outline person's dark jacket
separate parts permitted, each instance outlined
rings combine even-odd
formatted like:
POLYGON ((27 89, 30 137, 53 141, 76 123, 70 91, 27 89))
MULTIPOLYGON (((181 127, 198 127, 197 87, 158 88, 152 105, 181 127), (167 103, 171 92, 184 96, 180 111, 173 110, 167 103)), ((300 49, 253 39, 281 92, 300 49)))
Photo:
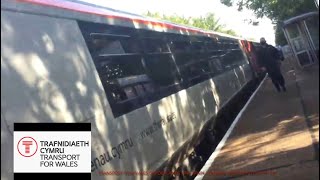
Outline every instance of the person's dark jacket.
POLYGON ((279 51, 278 49, 279 55, 279 57, 281 61, 284 61, 284 55, 281 49, 279 51))
POLYGON ((264 46, 260 46, 257 53, 258 60, 258 64, 260 67, 264 67, 268 70, 274 69, 279 66, 279 60, 283 58, 280 57, 280 52, 276 48, 271 45, 266 44, 268 45, 264 46))

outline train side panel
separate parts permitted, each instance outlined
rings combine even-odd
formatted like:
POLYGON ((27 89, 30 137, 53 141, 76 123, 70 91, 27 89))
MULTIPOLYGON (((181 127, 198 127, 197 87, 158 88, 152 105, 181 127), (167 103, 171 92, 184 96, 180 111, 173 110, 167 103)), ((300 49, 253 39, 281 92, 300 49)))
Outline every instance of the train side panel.
MULTIPOLYGON (((1 112, 8 126, 8 131, 13 132, 13 122, 92 122, 93 130, 98 128, 103 128, 103 135, 105 144, 116 142, 118 137, 121 135, 125 136, 125 132, 118 135, 113 139, 107 134, 114 133, 118 122, 105 120, 112 119, 112 115, 108 111, 108 104, 97 73, 80 32, 75 21, 35 15, 6 11, 1 10, 1 16, 1 112)), ((2 169, 2 172, 12 172, 13 162, 13 156, 7 156, 7 160, 2 162, 7 165, 1 167, 6 169, 2 169)), ((12 152, 12 146, 6 146, 5 152, 12 152)), ((8 141, 12 142, 12 135, 7 135, 8 141)))
MULTIPOLYGON (((3 155, 2 178, 12 179, 13 155, 12 136, 13 122, 92 122, 92 178, 97 179, 107 179, 111 177, 99 175, 99 171, 123 170, 132 171, 155 170, 186 142, 199 133, 204 124, 238 91, 252 78, 249 65, 245 64, 238 68, 226 72, 220 75, 140 108, 117 118, 113 116, 98 74, 82 35, 75 20, 36 15, 1 10, 1 85, 1 128, 4 152, 10 152, 3 155)), ((132 178, 141 178, 134 175, 132 178)))

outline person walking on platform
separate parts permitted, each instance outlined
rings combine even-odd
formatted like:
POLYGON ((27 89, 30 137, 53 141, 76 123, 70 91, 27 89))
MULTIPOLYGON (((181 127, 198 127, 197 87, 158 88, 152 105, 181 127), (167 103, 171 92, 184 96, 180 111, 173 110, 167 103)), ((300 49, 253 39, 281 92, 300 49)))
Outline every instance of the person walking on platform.
POLYGON ((258 54, 258 65, 264 69, 267 72, 273 83, 278 92, 282 92, 281 91, 285 92, 286 90, 285 84, 285 80, 281 72, 280 65, 281 64, 280 60, 283 61, 284 59, 280 54, 279 50, 271 45, 267 44, 265 38, 262 37, 260 40, 260 44, 261 46, 258 51, 257 56, 258 54))

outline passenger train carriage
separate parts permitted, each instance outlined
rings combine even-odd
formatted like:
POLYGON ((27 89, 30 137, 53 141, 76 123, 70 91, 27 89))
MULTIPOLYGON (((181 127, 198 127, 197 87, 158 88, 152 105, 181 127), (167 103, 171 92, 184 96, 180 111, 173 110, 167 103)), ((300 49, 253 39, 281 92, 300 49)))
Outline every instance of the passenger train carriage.
MULTIPOLYGON (((170 163, 175 165, 183 151, 188 154, 201 138, 209 124, 214 126, 216 115, 242 88, 256 77, 250 62, 247 44, 251 43, 243 39, 223 34, 165 22, 105 8, 72 2, 56 0, 1 0, 1 140, 2 152, 1 179, 13 179, 13 143, 13 122, 92 122, 92 156, 91 167, 93 179, 106 179, 111 177, 98 175, 102 171, 154 171, 170 163)), ((131 178, 142 178, 137 175, 131 178)))

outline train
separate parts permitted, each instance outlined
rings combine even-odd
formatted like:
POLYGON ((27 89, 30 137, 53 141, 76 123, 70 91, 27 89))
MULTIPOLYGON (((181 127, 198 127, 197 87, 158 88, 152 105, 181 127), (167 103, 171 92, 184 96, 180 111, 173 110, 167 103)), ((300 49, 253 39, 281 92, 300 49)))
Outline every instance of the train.
MULTIPOLYGON (((215 135, 212 131, 217 123, 216 116, 237 95, 250 83, 262 75, 257 63, 254 48, 258 46, 257 42, 225 34, 158 20, 108 8, 60 0, 1 0, 1 168, 1 180, 13 180, 13 124, 17 122, 76 123, 91 123, 91 177, 96 180, 109 179, 111 176, 100 176, 102 171, 153 171, 178 166, 202 139, 215 135)), ((132 176, 133 179, 149 179, 149 176, 132 176)))

